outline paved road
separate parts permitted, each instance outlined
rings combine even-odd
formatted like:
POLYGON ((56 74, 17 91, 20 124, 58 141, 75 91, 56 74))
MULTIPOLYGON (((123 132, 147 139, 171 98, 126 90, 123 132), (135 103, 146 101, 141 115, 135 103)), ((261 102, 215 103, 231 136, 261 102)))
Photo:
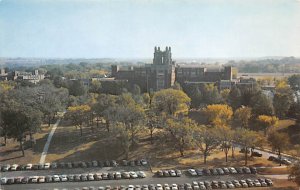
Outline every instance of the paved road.
POLYGON ((166 184, 164 183, 172 184, 174 183, 179 184, 190 183, 193 181, 199 181, 210 180, 208 181, 217 180, 224 180, 245 179, 249 178, 254 179, 258 178, 258 176, 251 174, 246 174, 242 175, 230 175, 216 176, 212 176, 192 177, 183 175, 182 177, 176 177, 160 178, 148 176, 143 179, 125 180, 127 179, 117 180, 104 180, 100 181, 80 182, 65 182, 55 183, 33 184, 7 185, 3 186, 3 190, 8 190, 39 189, 64 189, 62 188, 70 189, 86 187, 90 187, 91 186, 96 187, 109 185, 114 186, 118 186, 123 185, 128 186, 128 185, 161 184, 166 184))

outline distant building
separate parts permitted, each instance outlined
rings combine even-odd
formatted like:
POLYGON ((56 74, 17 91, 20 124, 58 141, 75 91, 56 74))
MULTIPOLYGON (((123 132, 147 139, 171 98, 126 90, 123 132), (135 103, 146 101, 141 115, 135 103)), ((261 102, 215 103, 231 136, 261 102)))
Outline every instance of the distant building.
POLYGON ((8 80, 8 73, 6 73, 5 69, 1 68, 0 71, 0 81, 4 81, 8 80))
POLYGON ((38 70, 34 70, 33 72, 14 71, 12 73, 10 77, 11 77, 11 80, 18 80, 27 81, 35 84, 39 82, 39 81, 44 79, 45 77, 45 75, 44 74, 40 74, 38 70))
POLYGON ((209 69, 199 66, 185 66, 175 65, 175 63, 172 59, 171 47, 166 47, 164 51, 161 50, 160 47, 155 47, 154 50, 153 64, 145 64, 144 66, 136 67, 128 66, 130 67, 121 67, 117 65, 112 65, 111 70, 111 76, 118 80, 127 80, 131 84, 135 84, 139 85, 142 91, 156 91, 172 87, 176 81, 182 85, 192 83, 196 84, 205 83, 217 83, 221 85, 221 88, 231 88, 231 82, 237 79, 237 69, 233 67, 229 66, 223 68, 219 68, 214 70, 209 69))

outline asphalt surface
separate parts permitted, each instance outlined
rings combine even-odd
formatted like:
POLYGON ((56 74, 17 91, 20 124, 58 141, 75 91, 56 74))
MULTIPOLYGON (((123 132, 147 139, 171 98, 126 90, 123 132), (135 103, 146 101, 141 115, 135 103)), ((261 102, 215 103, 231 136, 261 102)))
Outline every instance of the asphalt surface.
POLYGON ((147 171, 147 177, 142 179, 136 179, 106 180, 97 181, 79 182, 65 182, 53 183, 31 184, 18 184, 6 185, 2 186, 2 189, 7 190, 14 190, 43 189, 71 189, 87 187, 93 186, 93 187, 97 188, 100 186, 104 187, 108 185, 112 186, 118 186, 123 185, 127 186, 130 185, 159 184, 164 184, 166 183, 170 185, 174 183, 179 184, 190 183, 193 181, 202 181, 206 180, 210 181, 215 180, 219 181, 224 180, 224 181, 228 180, 243 179, 248 179, 246 178, 255 179, 260 177, 252 174, 238 174, 232 175, 210 176, 192 177, 185 175, 178 177, 163 177, 165 178, 152 177, 147 171))

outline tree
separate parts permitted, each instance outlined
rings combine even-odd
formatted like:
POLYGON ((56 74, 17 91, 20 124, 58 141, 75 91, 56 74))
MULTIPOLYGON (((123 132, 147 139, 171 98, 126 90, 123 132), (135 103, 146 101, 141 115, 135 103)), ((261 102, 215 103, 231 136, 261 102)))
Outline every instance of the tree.
POLYGON ((288 78, 288 82, 291 88, 295 91, 300 91, 300 74, 297 74, 293 75, 288 78))
POLYGON ((82 82, 79 80, 71 80, 69 85, 68 86, 69 91, 70 95, 77 96, 81 96, 85 94, 86 92, 86 91, 85 87, 84 87, 82 82))
POLYGON ((251 108, 243 106, 239 108, 235 111, 234 116, 234 125, 237 127, 248 128, 250 117, 251 119, 251 108))
POLYGON ((209 128, 205 126, 198 126, 200 127, 195 127, 195 129, 193 131, 193 139, 196 145, 202 153, 203 154, 204 164, 206 164, 207 160, 207 158, 211 153, 213 151, 218 147, 220 143, 219 143, 217 134, 213 128, 209 128))
POLYGON ((223 101, 223 103, 224 101, 227 105, 229 100, 230 89, 225 89, 220 92, 220 93, 222 97, 223 101))
MULTIPOLYGON (((274 150, 276 151, 280 160, 281 160, 281 154, 284 149, 288 147, 290 140, 288 134, 284 133, 280 133, 280 132, 273 131, 268 137, 268 140, 273 149, 274 150)), ((281 163, 280 161, 280 165, 281 167, 281 163)))
POLYGON ((154 94, 152 101, 152 105, 154 109, 158 112, 163 112, 167 114, 168 115, 173 116, 183 114, 187 114, 189 107, 191 99, 182 91, 180 90, 169 89, 165 89, 159 91, 154 94))
POLYGON ((113 139, 117 139, 117 142, 119 142, 124 152, 126 160, 127 159, 128 159, 130 147, 130 135, 128 131, 125 128, 122 123, 116 123, 112 129, 112 131, 113 139))
POLYGON ((80 134, 82 137, 82 126, 85 121, 86 123, 88 119, 88 115, 91 109, 90 106, 86 105, 81 105, 79 106, 72 106, 68 107, 68 111, 65 117, 71 120, 72 122, 75 126, 80 128, 80 134))
POLYGON ((278 123, 279 119, 275 116, 261 115, 259 115, 257 119, 258 123, 258 124, 262 129, 263 127, 264 133, 265 137, 266 136, 271 127, 276 127, 278 123))
POLYGON ((291 88, 289 86, 285 80, 281 81, 276 85, 274 98, 273 103, 276 115, 280 118, 284 117, 287 113, 291 105, 294 101, 293 92, 291 88))
POLYGON ((190 144, 192 135, 193 128, 194 128, 196 124, 190 119, 186 117, 184 117, 179 119, 177 118, 173 118, 167 119, 167 124, 166 129, 170 134, 173 141, 175 147, 178 148, 179 151, 181 156, 184 156, 184 151, 186 147, 190 144))
POLYGON ((228 97, 228 103, 233 109, 234 110, 235 110, 239 107, 241 106, 241 93, 240 89, 235 86, 230 90, 228 97))
POLYGON ((290 172, 289 179, 293 181, 299 186, 300 186, 300 163, 299 161, 297 162, 291 166, 289 170, 290 170, 290 172))
POLYGON ((214 105, 209 105, 204 109, 204 113, 206 116, 209 124, 217 126, 224 125, 229 125, 230 122, 232 118, 233 113, 232 109, 228 105, 222 104, 212 104, 214 105))
POLYGON ((152 110, 150 109, 146 111, 147 118, 145 119, 147 119, 146 123, 146 127, 147 127, 150 133, 150 139, 152 145, 153 143, 153 134, 155 129, 160 125, 162 117, 158 115, 152 110))
POLYGON ((250 148, 254 147, 258 145, 260 141, 258 140, 260 139, 258 134, 255 132, 248 129, 242 128, 235 130, 235 135, 238 143, 243 146, 243 147, 245 150, 245 165, 247 165, 248 157, 248 152, 249 148, 250 148))
POLYGON ((222 97, 219 92, 218 88, 212 84, 207 84, 204 86, 203 93, 203 97, 204 103, 209 104, 217 104, 222 102, 222 97))
POLYGON ((232 142, 233 138, 233 131, 228 126, 224 125, 218 125, 214 127, 214 129, 217 134, 219 142, 223 151, 224 151, 226 163, 228 160, 228 154, 231 147, 232 142))
POLYGON ((261 93, 260 92, 257 96, 253 96, 251 99, 251 101, 252 113, 257 116, 258 115, 273 115, 274 111, 273 105, 271 100, 265 95, 261 93))

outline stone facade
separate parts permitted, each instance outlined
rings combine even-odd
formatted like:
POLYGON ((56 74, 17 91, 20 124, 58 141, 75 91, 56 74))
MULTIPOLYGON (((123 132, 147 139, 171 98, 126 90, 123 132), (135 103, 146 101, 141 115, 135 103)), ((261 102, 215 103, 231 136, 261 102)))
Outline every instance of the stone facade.
POLYGON ((160 47, 154 47, 154 54, 153 63, 138 67, 121 68, 117 65, 112 65, 112 71, 111 76, 118 80, 127 80, 131 84, 136 84, 140 86, 141 90, 145 92, 156 91, 172 87, 176 81, 182 85, 185 83, 194 82, 199 83, 197 82, 203 83, 201 82, 216 83, 222 81, 222 80, 231 81, 237 78, 237 72, 236 68, 228 66, 221 69, 212 71, 200 66, 185 66, 175 65, 175 63, 172 59, 171 47, 166 47, 164 51, 161 50, 160 47))

